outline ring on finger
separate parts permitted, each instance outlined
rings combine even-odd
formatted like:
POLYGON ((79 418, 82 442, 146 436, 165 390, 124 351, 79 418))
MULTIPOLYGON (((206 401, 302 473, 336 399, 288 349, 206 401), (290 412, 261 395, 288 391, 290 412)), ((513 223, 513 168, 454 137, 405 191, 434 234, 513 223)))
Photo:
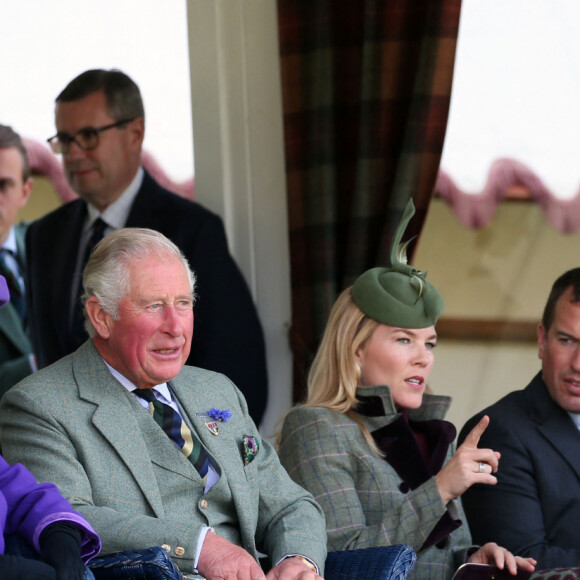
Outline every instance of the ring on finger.
POLYGON ((483 462, 479 462, 479 473, 484 473, 486 468, 487 464, 483 462))

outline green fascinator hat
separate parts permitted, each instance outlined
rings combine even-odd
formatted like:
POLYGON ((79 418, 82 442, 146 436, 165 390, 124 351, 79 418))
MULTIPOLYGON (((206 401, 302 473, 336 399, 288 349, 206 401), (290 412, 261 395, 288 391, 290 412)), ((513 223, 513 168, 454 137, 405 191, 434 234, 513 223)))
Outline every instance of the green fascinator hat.
POLYGON ((363 313, 380 323, 402 328, 426 328, 434 325, 444 309, 444 300, 435 287, 426 280, 426 273, 420 271, 407 264, 406 249, 409 242, 401 245, 401 240, 408 223, 416 212, 411 198, 406 206, 402 219, 396 231, 391 250, 391 267, 377 267, 364 272, 355 282, 352 289, 353 300, 363 313))

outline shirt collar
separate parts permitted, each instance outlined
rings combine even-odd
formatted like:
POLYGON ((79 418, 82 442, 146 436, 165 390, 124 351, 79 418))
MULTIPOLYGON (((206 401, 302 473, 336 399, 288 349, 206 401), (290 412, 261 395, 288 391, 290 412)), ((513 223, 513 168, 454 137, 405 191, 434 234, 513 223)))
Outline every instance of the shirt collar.
MULTIPOLYGON (((103 359, 107 367, 114 378, 116 378, 127 391, 131 392, 138 388, 138 387, 103 359)), ((168 403, 172 401, 172 397, 168 387, 167 383, 163 383, 158 385, 155 385, 154 389, 164 397, 168 403)))
MULTIPOLYGON (((574 413, 567 411, 566 411, 574 423, 577 429, 580 430, 580 413, 574 413)), ((542 380, 546 389, 548 389, 544 376, 542 371, 541 376, 542 380)))
POLYGON ((18 252, 18 250, 16 242, 16 238, 14 230, 14 228, 11 228, 7 238, 4 244, 2 244, 2 248, 4 248, 12 252, 16 255, 18 252))
POLYGON ((580 430, 580 413, 576 413, 568 412, 568 413, 575 425, 578 430, 580 430))
POLYGON ((108 225, 114 229, 118 229, 124 227, 126 223, 135 198, 142 184, 144 176, 144 171, 142 167, 139 167, 134 179, 120 197, 107 207, 102 213, 91 204, 87 203, 88 218, 84 229, 90 228, 97 217, 101 217, 108 225))

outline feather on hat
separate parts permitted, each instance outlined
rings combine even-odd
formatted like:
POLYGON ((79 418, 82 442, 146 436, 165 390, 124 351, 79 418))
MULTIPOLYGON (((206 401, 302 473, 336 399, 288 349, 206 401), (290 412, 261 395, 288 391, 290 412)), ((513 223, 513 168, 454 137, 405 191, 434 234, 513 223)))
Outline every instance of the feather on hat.
POLYGON ((444 309, 444 302, 442 297, 433 285, 426 280, 426 273, 418 270, 407 264, 406 251, 409 241, 401 245, 401 239, 408 224, 415 213, 415 207, 411 198, 406 207, 394 237, 391 249, 391 267, 377 267, 364 272, 355 282, 352 289, 353 300, 363 313, 380 323, 402 328, 426 328, 434 325, 444 309))

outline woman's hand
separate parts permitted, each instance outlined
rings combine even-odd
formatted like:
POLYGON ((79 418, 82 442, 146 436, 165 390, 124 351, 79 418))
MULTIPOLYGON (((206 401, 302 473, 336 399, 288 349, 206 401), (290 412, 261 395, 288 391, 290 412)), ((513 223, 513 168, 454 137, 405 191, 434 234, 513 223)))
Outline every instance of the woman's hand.
POLYGON ((503 570, 505 566, 512 575, 516 575, 518 569, 530 572, 533 572, 537 563, 535 559, 531 558, 526 558, 515 556, 510 552, 494 543, 487 543, 477 550, 468 560, 469 563, 481 563, 494 565, 503 570))
POLYGON ((435 477, 436 483, 440 494, 445 504, 459 496, 475 483, 495 485, 497 480, 493 473, 497 473, 500 453, 489 449, 479 449, 477 446, 482 435, 489 424, 490 419, 486 414, 468 435, 463 443, 449 461, 435 477))

